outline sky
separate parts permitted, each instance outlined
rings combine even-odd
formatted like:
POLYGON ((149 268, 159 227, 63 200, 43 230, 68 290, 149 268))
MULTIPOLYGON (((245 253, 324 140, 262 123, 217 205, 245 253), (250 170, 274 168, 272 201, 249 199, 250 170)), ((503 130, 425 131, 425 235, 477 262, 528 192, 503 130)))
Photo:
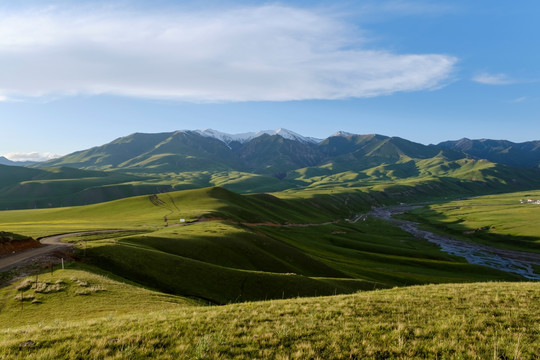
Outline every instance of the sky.
POLYGON ((507 1, 477 0, 417 0, 255 1, 241 0, 179 1, 153 0, 63 1, 25 0, 0 2, 0 154, 12 160, 42 160, 104 144, 135 132, 150 133, 209 128, 229 133, 285 128, 309 137, 325 138, 338 131, 395 136, 426 144, 463 138, 493 138, 520 142, 540 139, 540 23, 537 18, 540 8, 538 0, 507 1))

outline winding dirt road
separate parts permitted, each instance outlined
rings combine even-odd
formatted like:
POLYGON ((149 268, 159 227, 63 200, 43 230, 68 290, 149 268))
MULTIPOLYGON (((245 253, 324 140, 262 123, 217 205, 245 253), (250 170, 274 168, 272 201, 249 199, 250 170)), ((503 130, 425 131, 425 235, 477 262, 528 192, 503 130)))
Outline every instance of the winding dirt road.
POLYGON ((411 206, 397 206, 389 207, 377 208, 368 213, 368 215, 386 220, 399 227, 403 230, 410 233, 416 237, 425 239, 440 246, 441 250, 449 254, 465 258, 469 263, 486 266, 507 272, 517 274, 529 279, 536 280, 540 280, 540 275, 534 272, 533 265, 540 266, 540 254, 496 248, 490 246, 463 241, 419 229, 419 224, 414 222, 393 218, 393 215, 399 214, 411 209, 411 206))
POLYGON ((56 252, 68 252, 73 246, 73 244, 66 243, 62 243, 60 239, 70 236, 74 236, 92 234, 111 232, 116 232, 120 230, 97 230, 93 231, 89 231, 70 233, 63 234, 46 237, 40 240, 43 245, 42 247, 25 250, 14 254, 7 255, 0 257, 0 271, 5 271, 16 266, 26 263, 33 259, 47 255, 50 255, 56 252))

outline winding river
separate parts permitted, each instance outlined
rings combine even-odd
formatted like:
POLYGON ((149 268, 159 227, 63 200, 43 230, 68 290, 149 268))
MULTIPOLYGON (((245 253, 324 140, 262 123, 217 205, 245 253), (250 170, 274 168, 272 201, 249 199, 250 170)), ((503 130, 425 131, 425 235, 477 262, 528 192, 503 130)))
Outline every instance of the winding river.
POLYGON ((470 263, 489 267, 511 273, 517 274, 532 280, 540 280, 540 275, 534 272, 533 265, 540 266, 540 254, 495 248, 490 246, 463 241, 419 229, 419 224, 408 220, 395 219, 393 215, 400 214, 413 208, 410 206, 395 206, 393 207, 385 207, 373 209, 368 215, 374 217, 386 220, 405 231, 416 237, 425 239, 440 246, 441 250, 449 254, 465 258, 470 263))

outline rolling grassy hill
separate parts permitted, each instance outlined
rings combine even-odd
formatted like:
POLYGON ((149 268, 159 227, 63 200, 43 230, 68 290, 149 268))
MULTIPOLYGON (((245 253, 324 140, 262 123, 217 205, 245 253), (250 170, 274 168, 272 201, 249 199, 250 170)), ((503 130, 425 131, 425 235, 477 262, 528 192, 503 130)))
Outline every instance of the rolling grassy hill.
POLYGON ((361 195, 333 196, 320 194, 316 197, 283 199, 268 195, 240 195, 221 188, 206 188, 118 200, 112 202, 78 207, 41 210, 7 211, 0 219, 0 227, 37 237, 63 232, 96 229, 131 229, 139 232, 104 234, 72 239, 79 249, 78 256, 83 261, 140 284, 168 293, 196 298, 219 304, 237 301, 247 301, 286 297, 326 295, 393 286, 430 283, 499 280, 521 280, 518 276, 466 263, 463 259, 447 255, 425 240, 420 240, 375 218, 353 224, 344 220, 363 209, 367 210, 370 205, 361 195), (179 222, 181 218, 188 221, 183 225, 179 222))
MULTIPOLYGON (((15 298, 17 284, 3 291, 0 330, 0 357, 33 359, 54 358, 74 358, 251 359, 380 359, 401 358, 488 359, 534 359, 540 357, 540 341, 538 335, 538 324, 540 320, 540 283, 494 283, 433 285, 364 292, 348 295, 241 303, 223 306, 194 306, 180 299, 157 294, 140 289, 133 293, 133 287, 77 270, 57 271, 54 278, 64 289, 58 292, 39 293, 40 303, 27 302, 23 311, 15 298), (103 287, 105 291, 88 292, 92 286, 96 288, 103 287), (87 303, 87 307, 76 306, 82 299, 87 303), (77 295, 86 289, 89 295, 77 295), (88 286, 78 286, 82 279, 88 286), (39 324, 33 319, 40 316, 39 324)), ((43 280, 50 281, 46 275, 42 275, 43 280)))
POLYGON ((63 323, 75 319, 84 320, 93 319, 116 314, 136 314, 141 312, 162 311, 175 309, 181 306, 194 306, 202 303, 185 298, 152 291, 95 268, 75 263, 67 263, 65 270, 57 269, 52 272, 38 268, 28 270, 32 275, 7 286, 0 288, 0 324, 3 329, 23 326, 34 325, 40 321, 43 326, 63 323), (21 295, 23 300, 21 305, 21 295))
MULTIPOLYGON (((470 157, 461 152, 378 135, 338 134, 318 143, 265 134, 245 142, 227 142, 190 131, 158 134, 135 134, 95 148, 70 155, 33 168, 0 167, 0 207, 52 207, 0 212, 0 230, 36 237, 83 230, 114 229, 118 232, 71 236, 77 262, 50 275, 31 265, 23 270, 32 275, 0 289, 0 358, 255 358, 516 358, 539 358, 540 287, 516 275, 469 263, 380 220, 364 216, 361 221, 350 221, 373 206, 540 188, 539 170, 516 168, 470 157), (445 285, 414 286, 437 283, 445 285)), ((426 207, 411 214, 440 231, 495 245, 537 251, 536 205, 519 204, 519 198, 540 196, 537 190, 524 193, 492 196, 426 207)), ((11 273, 0 276, 3 282, 11 273)))

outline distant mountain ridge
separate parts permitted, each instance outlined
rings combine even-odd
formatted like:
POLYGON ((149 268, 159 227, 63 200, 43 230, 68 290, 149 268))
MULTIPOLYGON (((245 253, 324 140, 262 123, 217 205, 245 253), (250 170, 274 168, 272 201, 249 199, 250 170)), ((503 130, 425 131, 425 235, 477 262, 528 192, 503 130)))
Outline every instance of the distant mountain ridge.
MULTIPOLYGON (((50 207, 93 203, 136 195, 217 186, 241 193, 300 191, 313 194, 362 192, 377 198, 376 203, 416 201, 433 197, 475 195, 505 191, 540 188, 540 169, 533 166, 526 168, 513 167, 488 160, 454 144, 425 145, 397 137, 390 137, 376 134, 358 135, 340 131, 323 140, 304 137, 286 129, 270 130, 232 135, 209 129, 153 133, 136 133, 116 139, 112 142, 23 168, 6 166, 0 168, 0 208, 50 207)), ((529 160, 537 159, 534 145, 521 151, 530 151, 529 160)))
POLYGON ((460 151, 477 158, 486 159, 495 162, 515 166, 523 167, 540 168, 540 141, 531 141, 520 143, 516 143, 506 140, 479 139, 473 140, 466 138, 453 141, 447 141, 439 143, 438 146, 460 151))
MULTIPOLYGON (((442 151, 453 157, 470 157, 518 167, 540 168, 540 141, 532 141, 521 143, 515 143, 505 140, 494 140, 486 139, 472 140, 465 138, 459 140, 442 142, 436 145, 424 145, 396 137, 390 137, 376 134, 362 135, 339 131, 324 139, 307 137, 283 128, 273 130, 265 130, 235 134, 230 134, 211 129, 189 130, 153 134, 135 133, 115 140, 108 144, 77 152, 42 163, 35 163, 34 167, 64 166, 96 170, 118 169, 175 170, 231 169, 261 173, 282 172, 300 167, 320 165, 335 155, 342 155, 348 152, 358 154, 359 149, 369 145, 384 146, 375 153, 359 151, 367 156, 380 156, 384 152, 394 152, 392 158, 397 159, 399 152, 417 158, 431 157, 442 151), (414 148, 414 154, 408 152, 414 148), (274 160, 269 159, 271 153, 274 160)), ((0 157, 0 164, 11 165, 32 165, 11 162, 7 159, 0 157)))
POLYGON ((397 161, 403 157, 423 159, 433 157, 442 152, 455 159, 466 157, 462 152, 445 149, 432 145, 424 145, 399 138, 380 135, 359 135, 343 132, 339 132, 323 140, 304 137, 286 129, 271 130, 231 135, 206 128, 206 130, 188 130, 154 134, 135 133, 115 140, 110 143, 74 153, 36 165, 39 168, 63 166, 92 170, 124 170, 134 171, 142 169, 146 171, 198 171, 233 170, 276 175, 304 167, 319 166, 336 161, 367 160, 363 166, 356 162, 356 167, 364 168, 383 163, 397 161))
POLYGON ((32 161, 14 161, 10 160, 3 156, 0 156, 0 165, 17 166, 25 166, 35 164, 38 162, 32 161))
POLYGON ((253 132, 244 133, 236 134, 229 134, 217 131, 212 129, 194 130, 194 132, 198 133, 204 136, 212 137, 222 141, 228 144, 235 141, 240 143, 244 143, 254 139, 265 134, 268 135, 278 135, 286 139, 299 141, 306 143, 317 143, 323 140, 310 137, 305 137, 292 131, 282 128, 274 130, 264 130, 253 132))

